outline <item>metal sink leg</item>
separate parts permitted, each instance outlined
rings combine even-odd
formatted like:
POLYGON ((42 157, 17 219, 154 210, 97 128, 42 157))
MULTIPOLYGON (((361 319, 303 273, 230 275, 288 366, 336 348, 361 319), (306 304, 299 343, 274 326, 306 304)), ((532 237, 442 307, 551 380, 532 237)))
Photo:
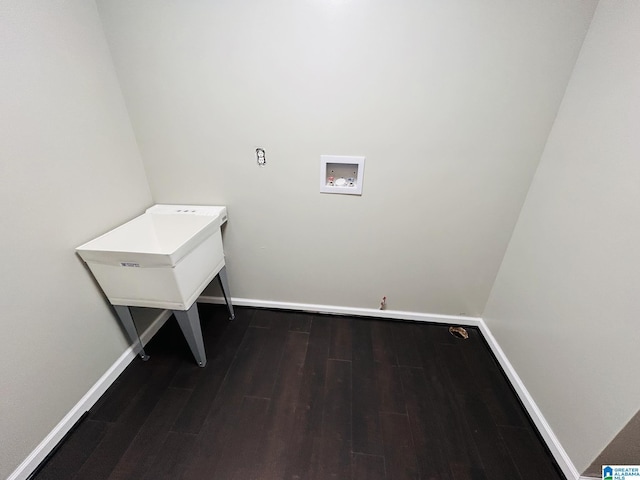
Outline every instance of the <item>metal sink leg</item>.
POLYGON ((228 310, 229 310, 230 318, 232 321, 235 317, 233 306, 231 300, 230 292, 228 283, 228 279, 226 271, 226 266, 223 266, 221 270, 220 270, 218 274, 218 278, 228 310))
POLYGON ((127 333, 132 344, 139 349, 139 355, 143 361, 147 361, 150 357, 145 352, 130 311, 129 306, 113 305, 116 312, 127 333))
POLYGON ((195 302, 187 311, 175 310, 173 312, 196 361, 200 367, 204 367, 207 361, 204 346, 200 322, 197 306, 195 302))

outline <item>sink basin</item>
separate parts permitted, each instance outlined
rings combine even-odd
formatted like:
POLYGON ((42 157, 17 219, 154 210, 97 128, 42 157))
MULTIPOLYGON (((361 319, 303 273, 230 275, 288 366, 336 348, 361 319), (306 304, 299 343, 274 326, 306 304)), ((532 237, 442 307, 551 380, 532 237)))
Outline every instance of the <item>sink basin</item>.
POLYGON ((129 307, 146 307, 168 309, 172 310, 199 366, 205 367, 206 357, 196 302, 197 298, 214 277, 218 276, 231 318, 234 318, 226 271, 220 226, 228 219, 225 206, 155 205, 138 217, 77 248, 77 252, 87 264, 118 315, 133 345, 144 361, 148 359, 137 331, 129 307))
POLYGON ((186 206, 156 205, 134 219, 77 248, 77 252, 87 264, 111 303, 115 305, 161 308, 176 310, 188 310, 203 290, 225 265, 220 225, 226 221, 226 208, 210 206, 186 206))

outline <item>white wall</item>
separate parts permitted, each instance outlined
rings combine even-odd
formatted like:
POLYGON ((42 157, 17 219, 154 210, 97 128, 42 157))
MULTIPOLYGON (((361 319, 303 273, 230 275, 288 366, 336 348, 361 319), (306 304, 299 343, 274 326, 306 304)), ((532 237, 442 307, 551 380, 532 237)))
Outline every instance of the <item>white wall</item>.
POLYGON ((640 384, 637 380, 640 357, 638 325, 640 268, 640 75, 640 3, 634 0, 601 0, 581 53, 484 314, 485 320, 521 377, 575 465, 582 471, 636 412, 640 403, 640 384))
POLYGON ((139 213, 152 202, 144 171, 94 3, 82 0, 3 0, 0 5, 0 199, 2 206, 0 229, 0 249, 3 258, 0 279, 0 440, 0 478, 5 478, 14 470, 124 351, 127 345, 115 318, 73 248, 139 213))
MULTIPOLYGON (((231 217, 224 236, 234 296, 374 308, 385 294, 391 309, 444 313, 481 314, 553 122, 597 1, 549 0, 535 2, 403 0, 204 1, 98 0, 98 6, 156 202, 227 203, 231 217), (368 156, 362 198, 318 194, 319 155, 327 153, 368 156), (254 148, 266 147, 268 167, 255 166, 254 148)), ((95 6, 90 0, 0 0, 0 198, 3 202, 0 243, 6 253, 0 291, 4 335, 0 341, 0 479, 11 472, 126 348, 126 342, 109 308, 72 248, 140 213, 152 200, 95 6)), ((485 313, 487 321, 575 462, 583 468, 638 409, 638 386, 620 395, 604 395, 631 377, 638 353, 626 350, 637 337, 629 335, 638 255, 638 184, 638 97, 638 7, 631 1, 602 1, 485 313), (604 341, 623 349, 628 364, 600 352, 604 341)))
POLYGON ((229 205, 229 221, 224 238, 233 296, 249 298, 376 308, 384 294, 390 309, 453 314, 481 314, 596 4, 595 0, 513 2, 505 0, 401 0, 206 1, 98 0, 99 9, 156 202, 229 205), (320 154, 366 155, 363 197, 318 194, 320 154), (264 169, 256 166, 254 148, 265 147, 268 164, 264 169))

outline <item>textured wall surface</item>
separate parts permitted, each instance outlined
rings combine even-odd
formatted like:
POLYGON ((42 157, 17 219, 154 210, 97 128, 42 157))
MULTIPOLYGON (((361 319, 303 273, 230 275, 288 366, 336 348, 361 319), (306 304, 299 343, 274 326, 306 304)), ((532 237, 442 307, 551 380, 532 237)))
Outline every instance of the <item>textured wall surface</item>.
POLYGON ((0 282, 0 325, 0 478, 5 478, 22 462, 125 350, 126 342, 106 302, 73 248, 138 214, 152 202, 142 164, 94 3, 85 1, 0 1, 0 198, 3 207, 0 225, 0 248, 3 254, 0 282))
POLYGON ((452 314, 481 314, 595 7, 595 1, 506 2, 501 0, 403 1, 204 1, 110 0, 97 2, 156 202, 169 203, 227 204, 230 210, 225 242, 232 293, 245 298, 376 308, 384 294, 389 309, 452 314), (319 194, 320 154, 366 155, 363 197, 319 194), (267 167, 257 167, 254 148, 266 148, 267 167))
POLYGON ((600 1, 571 79, 556 121, 484 314, 485 320, 578 469, 584 470, 637 411, 640 403, 640 383, 636 380, 640 356, 637 313, 640 309, 637 287, 640 283, 640 140, 638 133, 640 122, 640 2, 630 1, 600 1))

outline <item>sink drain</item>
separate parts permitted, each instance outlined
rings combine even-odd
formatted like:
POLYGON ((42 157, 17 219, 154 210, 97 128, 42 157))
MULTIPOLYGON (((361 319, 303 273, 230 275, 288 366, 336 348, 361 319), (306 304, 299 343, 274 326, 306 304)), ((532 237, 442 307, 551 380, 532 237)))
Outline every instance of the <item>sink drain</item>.
POLYGON ((463 339, 468 339, 468 333, 465 328, 458 326, 453 327, 453 326, 449 328, 449 333, 455 337, 463 339))

